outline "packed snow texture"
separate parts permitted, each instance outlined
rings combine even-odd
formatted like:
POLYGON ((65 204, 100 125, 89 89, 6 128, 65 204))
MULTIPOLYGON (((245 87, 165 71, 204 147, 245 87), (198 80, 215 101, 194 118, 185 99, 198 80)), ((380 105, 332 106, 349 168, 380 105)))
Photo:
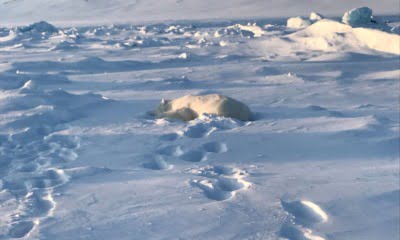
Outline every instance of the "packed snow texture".
MULTIPOLYGON (((25 26, 0 27, 0 239, 179 239, 289 239, 294 240, 399 239, 400 204, 399 165, 399 98, 400 86, 399 36, 390 31, 400 23, 398 18, 388 16, 374 17, 376 23, 358 28, 333 20, 320 8, 328 1, 318 1, 311 6, 303 1, 269 1, 268 10, 285 9, 292 16, 307 15, 312 11, 319 11, 328 17, 302 29, 287 28, 285 19, 262 19, 242 20, 249 12, 267 14, 265 1, 211 1, 152 1, 75 1, 15 0, 1 3, 0 20, 32 20, 25 26), (187 121, 156 117, 152 112, 162 99, 176 99, 163 103, 176 110, 202 98, 189 96, 212 96, 219 104, 203 101, 194 107, 195 119, 187 121), (253 121, 243 121, 213 114, 204 108, 220 106, 223 95, 244 102, 252 112, 253 121), (112 21, 118 17, 166 19, 177 12, 176 18, 194 17, 186 21, 137 24, 90 25, 83 21, 105 19, 112 21), (67 22, 71 27, 35 20, 44 14, 49 19, 70 20, 82 15, 81 23, 67 22), (228 21, 215 19, 213 12, 239 17, 228 21), (204 15, 214 19, 209 21, 193 21, 204 15)), ((327 9, 345 11, 358 6, 361 1, 336 1, 327 9)), ((391 1, 374 1, 377 12, 395 8, 391 1)))
POLYGON ((193 96, 189 95, 173 100, 162 100, 160 104, 155 111, 156 117, 163 118, 163 117, 170 118, 180 119, 184 121, 190 121, 204 114, 211 114, 223 117, 229 117, 243 121, 247 121, 251 120, 252 116, 250 109, 243 103, 229 97, 218 94, 212 94, 208 95, 193 96))

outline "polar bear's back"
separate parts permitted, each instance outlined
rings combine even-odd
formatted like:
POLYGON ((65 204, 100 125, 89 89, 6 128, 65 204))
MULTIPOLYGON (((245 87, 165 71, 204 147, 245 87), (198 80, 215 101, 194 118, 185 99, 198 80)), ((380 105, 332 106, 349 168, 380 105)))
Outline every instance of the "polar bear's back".
POLYGON ((227 97, 221 103, 218 110, 219 110, 217 115, 227 117, 235 118, 243 121, 247 121, 251 120, 252 116, 251 112, 248 106, 243 103, 231 98, 227 97))
POLYGON ((176 110, 184 108, 189 108, 196 112, 199 116, 203 114, 204 113, 213 114, 217 114, 221 111, 219 109, 222 103, 227 100, 227 97, 226 97, 222 95, 214 94, 209 94, 211 95, 194 96, 190 95, 179 98, 171 101, 171 110, 176 110))

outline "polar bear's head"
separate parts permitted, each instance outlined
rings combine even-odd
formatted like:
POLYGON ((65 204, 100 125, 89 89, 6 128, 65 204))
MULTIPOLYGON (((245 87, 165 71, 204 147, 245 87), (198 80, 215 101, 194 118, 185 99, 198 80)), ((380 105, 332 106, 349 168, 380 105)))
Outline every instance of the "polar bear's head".
POLYGON ((160 103, 155 112, 156 114, 156 116, 163 116, 164 114, 165 113, 171 110, 171 103, 170 105, 171 100, 168 100, 162 99, 160 103))

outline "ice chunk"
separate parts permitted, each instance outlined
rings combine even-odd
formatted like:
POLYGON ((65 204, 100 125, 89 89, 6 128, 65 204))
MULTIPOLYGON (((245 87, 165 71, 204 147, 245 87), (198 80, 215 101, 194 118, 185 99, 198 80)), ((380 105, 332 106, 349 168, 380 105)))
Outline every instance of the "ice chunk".
POLYGON ((342 22, 352 26, 364 25, 370 23, 371 23, 372 16, 372 12, 373 13, 371 9, 367 7, 362 7, 360 8, 356 8, 350 11, 345 13, 342 19, 342 22))

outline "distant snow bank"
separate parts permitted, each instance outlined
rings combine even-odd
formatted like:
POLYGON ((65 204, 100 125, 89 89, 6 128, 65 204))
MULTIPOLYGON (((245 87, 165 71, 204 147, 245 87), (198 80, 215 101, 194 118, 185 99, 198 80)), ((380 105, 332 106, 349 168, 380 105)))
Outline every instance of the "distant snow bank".
POLYGON ((349 25, 326 19, 319 21, 305 29, 297 32, 290 36, 304 44, 308 49, 337 51, 346 49, 347 48, 357 48, 355 49, 367 48, 378 51, 400 55, 400 35, 389 33, 375 29, 365 28, 354 28, 349 25))
POLYGON ((377 21, 373 19, 373 11, 367 7, 362 7, 351 10, 345 13, 342 19, 343 23, 327 19, 323 19, 322 15, 313 12, 310 16, 310 20, 299 17, 289 18, 287 22, 287 27, 294 29, 303 29, 288 36, 305 49, 336 52, 340 51, 368 49, 393 54, 400 55, 400 35, 397 34, 398 28, 389 26, 385 23, 377 21))

